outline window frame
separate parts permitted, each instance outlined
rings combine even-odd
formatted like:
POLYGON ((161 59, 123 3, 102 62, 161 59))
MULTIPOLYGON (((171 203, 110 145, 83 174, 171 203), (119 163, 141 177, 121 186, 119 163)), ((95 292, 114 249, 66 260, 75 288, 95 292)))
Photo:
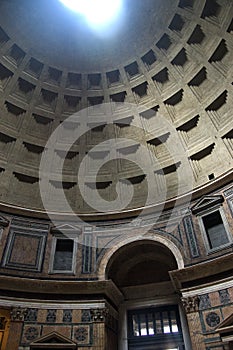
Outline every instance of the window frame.
POLYGON ((201 230, 204 242, 204 243, 207 253, 213 253, 217 251, 221 250, 231 245, 233 240, 233 238, 230 232, 230 230, 229 225, 222 206, 217 205, 213 207, 205 210, 198 214, 197 213, 199 224, 199 226, 201 230), (209 242, 208 233, 206 230, 203 220, 203 218, 215 212, 219 213, 222 220, 222 222, 224 226, 228 240, 228 242, 221 245, 217 247, 211 248, 209 242))
MULTIPOLYGON (((134 348, 134 347, 140 349, 156 349, 169 349, 172 347, 179 347, 179 349, 184 349, 184 340, 179 309, 178 304, 169 304, 167 305, 159 305, 151 307, 142 307, 134 309, 128 309, 127 311, 128 345, 129 349, 134 348), (161 327, 163 327, 163 322, 162 313, 167 312, 168 315, 175 311, 176 324, 178 328, 178 332, 164 332, 144 335, 141 335, 139 330, 139 335, 134 335, 133 326, 133 320, 134 316, 141 315, 145 315, 146 319, 146 323, 147 333, 149 328, 147 315, 152 314, 153 324, 154 330, 156 330, 157 324, 155 316, 156 314, 160 314, 161 319, 160 320, 161 327)), ((170 318, 168 317, 170 330, 172 326, 170 318)), ((139 329, 140 327, 140 320, 139 322, 139 329)))
POLYGON ((52 274, 70 274, 75 275, 76 270, 77 252, 77 243, 76 241, 71 239, 68 237, 61 235, 54 235, 52 239, 52 244, 50 256, 49 273, 52 274), (72 240, 73 242, 73 247, 72 262, 72 266, 71 270, 58 270, 53 268, 54 264, 54 260, 56 251, 57 241, 60 240, 72 240))

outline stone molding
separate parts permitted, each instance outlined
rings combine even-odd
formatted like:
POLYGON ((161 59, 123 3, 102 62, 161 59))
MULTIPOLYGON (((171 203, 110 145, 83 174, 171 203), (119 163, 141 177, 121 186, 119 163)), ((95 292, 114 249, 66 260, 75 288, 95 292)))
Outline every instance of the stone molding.
POLYGON ((108 297, 115 305, 119 305, 119 303, 124 299, 120 291, 119 291, 111 280, 99 281, 80 281, 74 280, 70 281, 52 280, 38 280, 27 278, 21 278, 9 276, 1 276, 0 283, 0 289, 8 291, 12 291, 28 293, 28 290, 35 291, 35 297, 38 298, 38 295, 41 294, 40 298, 43 299, 45 294, 50 293, 56 295, 66 294, 67 295, 79 295, 80 297, 88 295, 102 295, 108 297))

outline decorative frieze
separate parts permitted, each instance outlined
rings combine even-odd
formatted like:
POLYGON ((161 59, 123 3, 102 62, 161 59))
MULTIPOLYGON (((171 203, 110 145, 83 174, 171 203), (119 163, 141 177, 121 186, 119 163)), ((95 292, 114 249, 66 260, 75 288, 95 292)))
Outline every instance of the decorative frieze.
POLYGON ((229 304, 230 302, 230 297, 229 293, 227 289, 224 289, 219 291, 219 296, 221 304, 229 304))
POLYGON ((199 305, 199 297, 197 296, 192 296, 188 297, 182 298, 182 302, 185 310, 187 312, 185 313, 190 313, 198 311, 199 305))
POLYGON ((37 309, 28 309, 26 310, 25 321, 28 322, 35 322, 37 321, 37 317, 38 311, 37 309))
POLYGON ((200 300, 200 302, 199 306, 200 310, 205 310, 209 308, 211 308, 211 302, 209 296, 209 294, 204 294, 199 296, 200 300))
POLYGON ((58 310, 48 310, 47 313, 46 321, 49 323, 55 323, 56 321, 56 311, 58 310))
POLYGON ((63 322, 66 323, 71 323, 72 321, 72 310, 64 310, 63 313, 63 322))
POLYGON ((86 323, 87 322, 91 322, 91 311, 89 310, 82 310, 82 312, 81 321, 86 323))

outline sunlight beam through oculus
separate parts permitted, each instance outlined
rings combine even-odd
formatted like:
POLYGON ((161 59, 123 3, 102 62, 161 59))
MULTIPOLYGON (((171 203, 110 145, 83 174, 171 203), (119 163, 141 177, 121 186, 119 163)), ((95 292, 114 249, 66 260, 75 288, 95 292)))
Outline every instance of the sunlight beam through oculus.
POLYGON ((88 23, 95 26, 100 26, 109 24, 119 15, 122 5, 122 0, 60 0, 64 5, 73 11, 78 13, 84 16, 88 23))

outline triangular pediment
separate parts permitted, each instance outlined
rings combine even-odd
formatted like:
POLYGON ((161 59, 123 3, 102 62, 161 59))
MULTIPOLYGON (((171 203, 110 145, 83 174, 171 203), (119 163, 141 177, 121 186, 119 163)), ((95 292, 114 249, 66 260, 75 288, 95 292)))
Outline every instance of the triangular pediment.
POLYGON ((200 213, 205 210, 219 204, 220 205, 224 200, 222 196, 220 195, 216 195, 212 196, 203 196, 191 209, 192 213, 195 214, 200 213))
POLYGON ((57 225, 52 227, 51 230, 52 233, 57 233, 72 232, 74 233, 75 231, 76 234, 80 234, 81 233, 81 229, 80 227, 76 227, 75 225, 65 223, 63 224, 57 225))
POLYGON ((221 338, 222 342, 228 344, 233 344, 233 314, 231 314, 231 315, 221 322, 215 330, 215 331, 219 333, 221 338))
MULTIPOLYGON (((48 334, 43 336, 31 343, 31 349, 37 348, 46 349, 50 346, 57 346, 55 345, 59 346, 57 348, 61 349, 64 347, 68 349, 76 349, 78 345, 68 338, 56 332, 52 332, 48 334)), ((55 350, 56 347, 54 347, 55 350)))
POLYGON ((233 314, 232 314, 229 316, 224 320, 220 323, 216 329, 219 333, 225 333, 227 330, 227 332, 232 330, 232 335, 233 333, 233 314))

